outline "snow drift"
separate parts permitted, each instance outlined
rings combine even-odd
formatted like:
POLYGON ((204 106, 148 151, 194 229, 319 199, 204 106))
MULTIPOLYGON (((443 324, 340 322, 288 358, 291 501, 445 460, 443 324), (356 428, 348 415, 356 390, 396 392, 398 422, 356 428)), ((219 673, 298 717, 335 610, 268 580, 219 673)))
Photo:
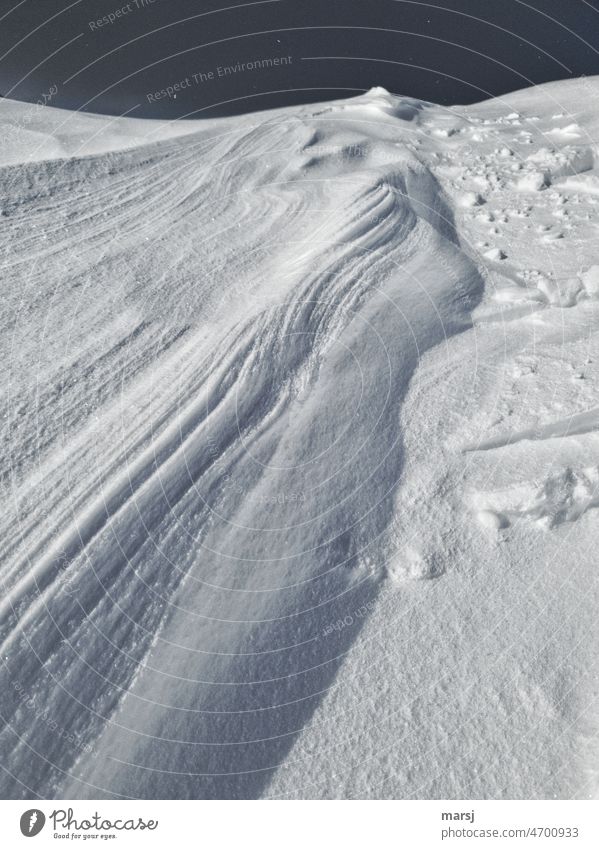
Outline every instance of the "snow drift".
POLYGON ((585 796, 595 794, 593 698, 596 694, 595 561, 599 472, 596 377, 597 313, 596 137, 598 81, 548 85, 474 107, 445 109, 375 89, 352 100, 182 125, 112 120, 45 109, 26 144, 13 142, 22 105, 0 101, 0 126, 8 142, 1 172, 2 342, 6 395, 1 455, 3 470, 0 743, 3 796, 64 798, 445 797, 585 796))

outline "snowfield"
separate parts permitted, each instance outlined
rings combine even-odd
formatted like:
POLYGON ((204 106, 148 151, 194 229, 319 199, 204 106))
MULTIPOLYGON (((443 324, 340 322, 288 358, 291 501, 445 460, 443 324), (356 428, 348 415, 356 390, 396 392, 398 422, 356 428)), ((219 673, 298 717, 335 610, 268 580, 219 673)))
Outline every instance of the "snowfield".
POLYGON ((5 798, 596 798, 598 789, 599 297, 599 78, 548 84, 470 107, 443 108, 375 89, 354 99, 222 119, 171 124, 85 115, 0 100, 0 241, 3 392, 0 641, 0 795, 5 798))

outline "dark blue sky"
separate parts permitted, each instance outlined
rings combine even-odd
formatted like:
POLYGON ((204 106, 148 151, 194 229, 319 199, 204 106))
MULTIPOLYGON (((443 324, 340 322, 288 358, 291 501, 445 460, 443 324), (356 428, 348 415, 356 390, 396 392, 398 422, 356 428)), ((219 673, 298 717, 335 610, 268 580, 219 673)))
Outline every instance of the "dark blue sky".
POLYGON ((146 117, 224 114, 349 95, 378 84, 399 93, 447 104, 472 102, 533 84, 571 76, 599 74, 599 0, 403 0, 270 0, 236 5, 234 0, 13 0, 0 0, 0 90, 5 96, 31 101, 50 98, 54 105, 113 114, 133 110, 133 114, 146 117))

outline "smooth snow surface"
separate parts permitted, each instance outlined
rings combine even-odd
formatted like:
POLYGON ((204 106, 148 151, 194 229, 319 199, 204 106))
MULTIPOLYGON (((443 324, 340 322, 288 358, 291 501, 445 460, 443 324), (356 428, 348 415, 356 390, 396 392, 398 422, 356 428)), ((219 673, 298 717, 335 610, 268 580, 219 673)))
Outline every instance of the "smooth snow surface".
POLYGON ((117 117, 112 118, 81 112, 72 112, 39 104, 28 105, 0 98, 0 166, 54 159, 86 156, 134 147, 187 134, 197 129, 197 123, 188 121, 174 122, 117 117))
POLYGON ((25 123, 26 106, 0 100, 1 158, 0 256, 2 265, 3 471, 0 727, 2 797, 114 798, 313 797, 595 797, 597 790, 597 546, 599 526, 599 172, 599 79, 542 86, 472 107, 447 109, 374 90, 356 99, 184 125, 166 125, 45 111, 25 123))

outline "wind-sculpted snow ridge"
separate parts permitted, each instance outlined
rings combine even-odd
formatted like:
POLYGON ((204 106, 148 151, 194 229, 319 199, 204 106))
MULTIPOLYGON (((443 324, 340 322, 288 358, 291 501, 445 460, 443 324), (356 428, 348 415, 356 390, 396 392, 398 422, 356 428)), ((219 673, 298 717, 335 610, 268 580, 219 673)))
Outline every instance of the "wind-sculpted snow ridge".
MULTIPOLYGON (((560 576, 555 535, 575 528, 582 546, 594 529, 596 464, 577 461, 567 425, 551 426, 550 404, 560 396, 559 422, 576 413, 575 433, 593 445, 597 395, 589 383, 584 401, 561 374, 531 408, 547 420, 530 423, 523 394, 498 374, 526 355, 532 337, 547 361, 591 342, 595 277, 587 268, 565 311, 559 281, 541 261, 553 247, 538 221, 530 248, 510 248, 512 203, 534 222, 537 197, 592 175, 594 152, 584 139, 584 115, 548 127, 545 117, 515 119, 501 102, 449 111, 375 89, 356 99, 184 126, 148 130, 148 143, 122 123, 123 150, 114 150, 114 134, 79 151, 63 129, 60 158, 15 154, 4 168, 0 247, 7 398, 1 457, 6 509, 2 519, 0 792, 7 797, 99 798, 202 798, 521 795, 581 794, 589 775, 582 744, 595 719, 577 716, 589 697, 580 670, 592 677, 590 619, 582 617, 588 640, 581 648, 569 611, 578 579, 590 600, 592 575, 577 549, 580 578, 568 566, 568 592, 553 593, 560 576), (564 443, 564 464, 538 483, 544 448, 554 437, 564 443), (524 126, 537 159, 500 147, 524 126), (488 421, 509 406, 513 436, 488 421), (535 529, 546 505, 559 503, 560 518, 535 529), (538 624, 523 601, 527 590, 548 619, 538 624), (570 627, 560 643, 548 606, 570 627), (497 466, 498 451, 517 453, 497 466), (533 633, 520 639, 524 621, 533 633)), ((551 87, 539 94, 540 104, 557 97, 551 87)), ((54 114, 45 135, 57 134, 54 114)))

